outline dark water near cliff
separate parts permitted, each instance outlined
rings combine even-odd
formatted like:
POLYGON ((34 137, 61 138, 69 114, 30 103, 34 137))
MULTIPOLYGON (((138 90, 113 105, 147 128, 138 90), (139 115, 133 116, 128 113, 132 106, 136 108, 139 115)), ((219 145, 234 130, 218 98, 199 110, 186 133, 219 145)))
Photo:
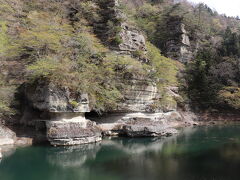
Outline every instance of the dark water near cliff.
POLYGON ((229 125, 227 126, 204 127, 192 128, 187 128, 178 136, 165 139, 155 139, 145 138, 139 139, 117 138, 111 140, 106 139, 100 144, 65 148, 61 147, 56 148, 45 146, 38 146, 21 148, 17 148, 13 154, 6 157, 0 162, 0 180, 96 180, 118 180, 122 179, 141 180, 141 179, 152 180, 228 180, 240 179, 240 125, 229 125))

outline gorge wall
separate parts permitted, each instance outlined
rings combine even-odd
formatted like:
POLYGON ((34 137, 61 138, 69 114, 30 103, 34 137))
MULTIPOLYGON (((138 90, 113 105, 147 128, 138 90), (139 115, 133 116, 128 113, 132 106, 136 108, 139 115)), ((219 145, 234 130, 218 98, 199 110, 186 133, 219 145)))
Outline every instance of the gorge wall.
POLYGON ((185 26, 182 22, 182 18, 177 16, 174 16, 169 18, 167 24, 167 28, 169 32, 169 37, 166 43, 167 55, 169 57, 175 60, 177 60, 181 62, 181 63, 185 63, 185 64, 192 60, 194 53, 194 51, 189 39, 188 33, 185 28, 185 26))
MULTIPOLYGON (((88 98, 89 92, 82 91, 81 93, 66 86, 61 86, 56 82, 51 82, 45 79, 38 80, 30 83, 18 82, 21 86, 17 95, 20 96, 21 116, 20 120, 15 120, 14 124, 24 127, 26 126, 30 127, 36 132, 42 132, 50 143, 55 146, 62 145, 72 145, 90 143, 101 141, 102 135, 122 135, 131 137, 160 136, 168 136, 177 133, 176 127, 188 125, 193 123, 194 116, 189 116, 184 113, 180 112, 174 99, 178 94, 178 87, 164 87, 162 90, 158 85, 160 80, 149 76, 150 72, 156 70, 150 69, 147 74, 142 74, 127 72, 115 81, 124 86, 120 90, 122 97, 117 106, 104 112, 102 116, 89 116, 89 120, 85 118, 85 113, 94 112, 95 110, 91 105, 91 99, 88 98), (170 100, 166 105, 162 105, 161 101, 166 94, 170 100)), ((92 29, 93 36, 97 36, 105 46, 109 48, 106 54, 110 53, 117 57, 127 57, 132 58, 138 62, 142 66, 150 66, 150 60, 146 57, 147 51, 146 39, 143 32, 128 22, 127 17, 121 10, 118 0, 103 0, 98 2, 93 1, 92 7, 98 16, 95 20, 88 24, 92 29)), ((168 56, 183 63, 190 61, 192 57, 191 46, 188 36, 183 24, 173 18, 168 25, 170 36, 167 45, 169 50, 168 56)), ((82 19, 74 17, 81 11, 71 9, 70 17, 66 20, 73 24, 77 24, 82 19)), ((135 69, 134 65, 124 65, 126 70, 135 69)), ((16 142, 14 133, 13 132, 11 144, 16 142)), ((44 52, 45 45, 38 53, 44 52)), ((75 29, 72 31, 77 33, 77 28, 73 25, 75 29)), ((76 42, 71 41, 70 46, 76 42)), ((91 57, 96 66, 95 59, 91 57)), ((74 52, 73 57, 78 56, 74 52)), ((31 56, 26 53, 25 56, 31 56)), ((71 70, 76 68, 77 64, 71 70)), ((60 74, 65 72, 61 70, 60 74)), ((5 129, 6 134, 9 132, 5 129)), ((50 54, 53 51, 49 50, 50 54)), ((72 79, 67 80, 72 82, 72 79)))

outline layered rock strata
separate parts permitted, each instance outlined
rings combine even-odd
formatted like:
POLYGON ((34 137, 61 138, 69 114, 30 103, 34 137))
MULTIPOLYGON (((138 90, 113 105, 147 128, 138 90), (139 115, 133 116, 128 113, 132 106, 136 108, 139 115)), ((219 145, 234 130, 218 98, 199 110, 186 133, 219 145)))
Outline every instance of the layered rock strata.
POLYGON ((39 82, 36 86, 28 87, 25 88, 25 107, 24 114, 21 120, 21 122, 27 125, 32 125, 38 130, 46 131, 47 138, 49 142, 53 145, 72 145, 89 143, 96 142, 101 140, 101 133, 95 123, 85 119, 84 113, 89 111, 89 102, 87 94, 81 94, 71 93, 68 88, 61 88, 51 83, 43 83, 39 82))
POLYGON ((173 112, 163 113, 116 113, 108 114, 104 116, 93 119, 98 122, 101 129, 106 136, 117 136, 142 137, 148 137, 165 136, 169 136, 177 133, 177 130, 174 128, 187 126, 195 124, 191 118, 187 119, 185 114, 180 113, 176 111, 171 111, 173 112))
MULTIPOLYGON (((46 132, 47 139, 53 146, 68 145, 73 145, 97 142, 101 140, 102 132, 106 135, 124 135, 132 137, 145 136, 166 136, 177 133, 177 130, 171 128, 184 123, 184 119, 177 111, 177 107, 176 103, 170 103, 163 109, 159 104, 163 95, 160 93, 155 82, 147 77, 136 77, 132 74, 128 78, 119 80, 125 83, 126 88, 122 90, 123 97, 123 101, 119 103, 117 108, 111 111, 103 123, 100 118, 94 119, 95 122, 85 119, 85 113, 90 111, 88 96, 87 94, 72 92, 66 87, 59 87, 54 84, 45 82, 38 82, 32 86, 26 86, 24 89, 24 111, 21 123, 29 126, 33 126, 38 130, 46 132)), ((102 41, 109 45, 116 54, 132 55, 139 50, 142 54, 146 53, 146 48, 145 39, 142 33, 128 24, 125 15, 121 12, 118 0, 106 0, 102 1, 96 1, 96 4, 99 8, 100 21, 93 23, 94 31, 102 41)), ((183 24, 173 24, 168 27, 175 30, 178 35, 178 39, 169 39, 169 52, 180 53, 179 57, 181 62, 189 61, 190 55, 188 51, 191 45, 183 24)), ((139 56, 139 62, 145 63, 149 61, 139 56)))
POLYGON ((96 3, 100 6, 101 11, 99 13, 101 17, 101 19, 99 22, 95 22, 94 26, 95 32, 104 42, 105 42, 107 38, 110 44, 111 44, 110 48, 114 50, 116 50, 116 52, 126 54, 130 54, 136 51, 141 51, 146 54, 146 45, 145 38, 141 32, 135 27, 131 26, 127 23, 127 19, 125 14, 120 10, 120 4, 118 0, 107 0, 105 1, 100 1, 96 3))
POLYGON ((179 61, 182 63, 187 63, 192 59, 193 55, 193 54, 190 41, 189 38, 188 33, 185 28, 185 26, 182 22, 182 18, 177 16, 172 16, 174 17, 170 17, 167 23, 167 26, 169 34, 168 35, 168 39, 166 43, 167 56, 171 58, 179 61))
POLYGON ((50 140, 51 145, 57 146, 62 145, 74 145, 92 143, 96 142, 101 141, 101 133, 100 129, 96 126, 96 123, 89 120, 87 120, 81 116, 70 119, 65 119, 50 121, 46 121, 47 131, 47 135, 49 142, 50 140))

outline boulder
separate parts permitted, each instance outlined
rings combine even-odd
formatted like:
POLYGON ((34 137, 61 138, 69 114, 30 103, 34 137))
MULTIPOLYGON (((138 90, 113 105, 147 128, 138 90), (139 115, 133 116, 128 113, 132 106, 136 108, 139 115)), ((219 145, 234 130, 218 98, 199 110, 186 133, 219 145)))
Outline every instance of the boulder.
POLYGON ((122 114, 122 117, 120 114, 116 115, 115 114, 107 115, 107 118, 100 121, 98 126, 102 130, 104 135, 108 136, 112 136, 121 135, 131 137, 142 137, 169 136, 177 133, 177 129, 173 129, 176 127, 183 126, 185 123, 182 117, 177 111, 172 111, 174 112, 162 113, 136 113, 122 114), (109 124, 109 119, 115 119, 115 121, 110 123, 109 124))
POLYGON ((57 146, 68 145, 74 145, 92 143, 96 142, 101 141, 101 133, 100 129, 96 126, 96 123, 89 120, 81 119, 83 120, 75 121, 48 121, 46 122, 47 128, 47 135, 49 142, 50 140, 51 145, 57 146))
POLYGON ((123 126, 123 134, 125 134, 130 137, 151 137, 162 136, 160 137, 166 136, 170 136, 177 133, 178 131, 175 129, 167 126, 160 121, 152 121, 146 118, 147 119, 142 118, 138 118, 131 122, 129 122, 123 126))
POLYGON ((15 143, 16 135, 13 131, 6 127, 0 124, 0 146, 5 145, 11 145, 15 143))

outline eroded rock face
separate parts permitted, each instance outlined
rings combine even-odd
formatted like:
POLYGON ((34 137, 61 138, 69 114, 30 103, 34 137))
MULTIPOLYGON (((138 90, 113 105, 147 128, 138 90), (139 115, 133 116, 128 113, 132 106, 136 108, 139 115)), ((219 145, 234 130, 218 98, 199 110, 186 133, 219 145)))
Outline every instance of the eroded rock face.
POLYGON ((150 119, 146 118, 135 118, 128 122, 123 127, 123 133, 130 137, 147 137, 166 136, 170 136, 177 133, 178 132, 176 129, 168 127, 161 121, 154 121, 150 119))
POLYGON ((81 94, 75 95, 75 97, 71 94, 68 88, 62 88, 58 87, 52 83, 49 83, 39 82, 37 86, 27 87, 25 93, 27 100, 28 104, 34 108, 40 111, 55 112, 87 112, 89 111, 89 107, 88 105, 89 103, 87 94, 81 94))
POLYGON ((80 121, 48 121, 46 122, 47 126, 47 135, 49 142, 50 140, 51 145, 61 146, 62 145, 71 145, 86 144, 101 141, 101 133, 100 129, 96 126, 96 123, 89 120, 85 120, 83 119, 80 121))
POLYGON ((177 130, 173 128, 176 127, 183 126, 185 123, 184 119, 178 112, 174 111, 173 112, 163 113, 140 113, 118 114, 109 114, 107 118, 106 119, 102 118, 99 123, 99 127, 101 128, 105 135, 110 136, 119 135, 123 135, 131 137, 146 137, 165 136, 169 136, 177 133, 177 130), (112 122, 108 120, 112 118, 112 122))
POLYGON ((5 145, 10 145, 14 144, 16 139, 16 135, 13 131, 6 127, 0 124, 0 146, 5 145))
POLYGON ((168 26, 169 36, 168 40, 166 44, 167 54, 167 56, 171 58, 179 61, 183 63, 187 63, 192 59, 193 55, 193 54, 190 41, 189 38, 188 33, 185 28, 185 26, 182 22, 182 18, 177 16, 174 16, 169 18, 167 26, 168 26))
POLYGON ((53 145, 73 145, 91 143, 96 142, 101 140, 101 133, 94 122, 85 119, 84 113, 89 111, 89 103, 87 94, 78 94, 70 92, 68 88, 62 88, 57 86, 52 83, 41 83, 41 82, 36 85, 38 86, 27 87, 25 91, 25 99, 26 103, 24 115, 21 121, 25 124, 35 126, 35 128, 42 131, 46 131, 48 141, 53 145))
POLYGON ((135 28, 131 27, 126 23, 122 23, 121 26, 122 29, 119 35, 121 37, 122 43, 119 44, 118 47, 120 51, 126 52, 130 52, 141 51, 146 52, 146 45, 145 38, 140 31, 139 31, 135 28))
POLYGON ((130 84, 124 91, 123 96, 124 94, 124 102, 120 103, 118 107, 118 111, 125 112, 158 112, 162 110, 153 107, 158 102, 161 97, 157 88, 156 84, 153 82, 142 79, 132 79, 130 84))
POLYGON ((95 22, 94 27, 95 25, 95 32, 105 43, 107 39, 114 39, 118 36, 118 42, 106 42, 110 45, 111 43, 110 48, 122 54, 131 54, 132 52, 139 51, 146 52, 146 45, 145 38, 141 32, 135 27, 131 26, 127 23, 127 19, 125 14, 121 11, 119 0, 107 0, 103 1, 100 1, 96 3, 101 7, 101 11, 99 13, 101 17, 101 21, 99 22, 95 22), (121 29, 116 32, 112 33, 113 29, 117 27, 119 29, 121 29), (114 27, 109 27, 109 22, 112 22, 110 23, 114 27))

